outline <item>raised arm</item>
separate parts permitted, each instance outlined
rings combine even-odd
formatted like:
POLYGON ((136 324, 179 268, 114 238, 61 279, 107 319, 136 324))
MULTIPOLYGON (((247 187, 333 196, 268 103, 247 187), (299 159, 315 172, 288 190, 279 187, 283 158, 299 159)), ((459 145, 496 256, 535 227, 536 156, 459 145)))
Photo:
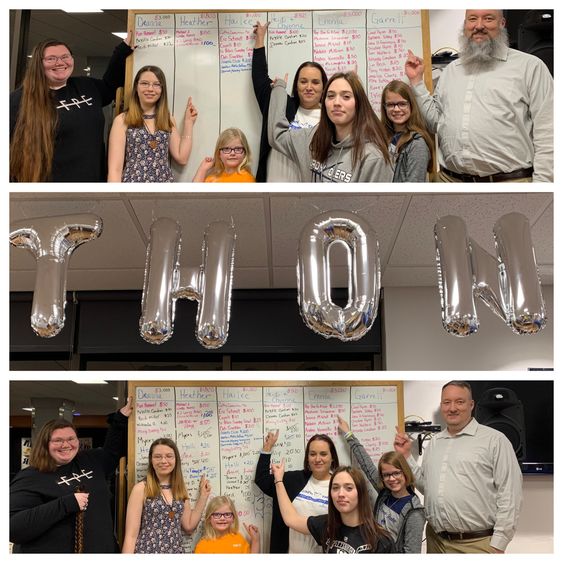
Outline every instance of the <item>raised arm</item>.
POLYGON ((243 524, 248 534, 250 539, 250 543, 251 553, 260 553, 260 535, 258 527, 252 524, 248 525, 244 523, 243 524))
POLYGON ((292 138, 292 133, 289 128, 289 122, 286 116, 287 103, 286 82, 278 78, 274 84, 272 91, 270 102, 268 120, 268 140, 271 147, 274 148, 295 162, 299 161, 297 156, 292 138))
POLYGON ((183 119, 183 128, 181 134, 175 126, 171 132, 170 141, 170 154, 175 161, 182 166, 186 165, 189 159, 191 153, 193 140, 193 130, 198 114, 197 108, 193 105, 191 95, 188 100, 183 119))
POLYGON ((416 462, 411 454, 412 441, 406 432, 401 432, 398 426, 396 426, 396 433, 393 445, 395 451, 403 455, 403 456, 409 465, 414 474, 417 489, 424 493, 424 473, 422 467, 416 462))
POLYGON ((271 456, 271 452, 279 436, 279 430, 274 431, 276 432, 269 431, 265 437, 263 446, 257 465, 255 475, 255 482, 262 492, 268 496, 273 497, 275 493, 274 478, 270 471, 271 456))
POLYGON ((307 523, 308 517, 300 515, 296 510, 289 498, 283 482, 284 470, 284 462, 283 460, 278 464, 271 464, 272 471, 278 502, 284 523, 290 528, 305 535, 310 535, 307 523))
POLYGON ((186 533, 191 534, 197 527, 200 521, 208 499, 211 492, 211 486, 208 480, 203 476, 201 476, 199 486, 199 496, 193 510, 191 508, 189 499, 186 499, 184 506, 184 510, 181 523, 182 527, 186 533))
POLYGON ((423 59, 417 56, 409 49, 407 59, 405 63, 405 74, 409 79, 411 86, 415 86, 423 80, 424 74, 424 68, 425 68, 423 59))
POLYGON ((363 446, 356 437, 352 433, 348 424, 343 418, 337 415, 339 429, 341 433, 343 433, 346 440, 350 447, 353 456, 359 464, 362 470, 372 485, 378 490, 381 488, 381 483, 377 467, 363 446))
POLYGON ((265 37, 269 23, 263 24, 257 21, 253 29, 255 37, 255 44, 252 57, 252 80, 255 96, 263 116, 267 113, 269 105, 271 93, 271 80, 268 74, 268 67, 266 58, 265 41, 265 37))

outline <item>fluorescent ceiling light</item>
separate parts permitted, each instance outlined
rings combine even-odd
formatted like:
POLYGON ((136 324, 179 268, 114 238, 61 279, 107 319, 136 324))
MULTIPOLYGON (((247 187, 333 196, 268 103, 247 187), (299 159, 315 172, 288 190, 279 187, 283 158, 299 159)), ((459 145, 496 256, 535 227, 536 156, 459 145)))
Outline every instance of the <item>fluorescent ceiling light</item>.
POLYGON ((101 380, 92 380, 83 379, 79 380, 72 380, 74 383, 79 384, 107 384, 107 381, 101 380))
POLYGON ((113 397, 112 396, 113 400, 117 401, 120 399, 117 397, 113 397))
POLYGON ((127 38, 128 33, 126 32, 112 32, 112 34, 124 40, 127 38))
POLYGON ((104 11, 101 9, 77 9, 73 10, 62 10, 68 13, 100 13, 104 11))
POLYGON ((22 408, 22 410, 32 412, 35 410, 33 407, 26 407, 22 408))

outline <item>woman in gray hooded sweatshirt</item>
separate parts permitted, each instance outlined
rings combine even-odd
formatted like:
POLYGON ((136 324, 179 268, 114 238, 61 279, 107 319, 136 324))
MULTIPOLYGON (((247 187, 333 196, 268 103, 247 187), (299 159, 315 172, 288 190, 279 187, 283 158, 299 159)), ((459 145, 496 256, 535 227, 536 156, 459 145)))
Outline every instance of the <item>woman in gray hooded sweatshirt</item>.
POLYGON ((393 174, 384 128, 373 110, 359 78, 355 72, 333 74, 325 87, 321 100, 321 116, 319 124, 313 128, 296 130, 290 129, 286 116, 286 107, 287 99, 285 82, 279 79, 275 81, 270 102, 268 125, 268 138, 271 146, 295 162, 299 169, 302 182, 391 182, 393 174))

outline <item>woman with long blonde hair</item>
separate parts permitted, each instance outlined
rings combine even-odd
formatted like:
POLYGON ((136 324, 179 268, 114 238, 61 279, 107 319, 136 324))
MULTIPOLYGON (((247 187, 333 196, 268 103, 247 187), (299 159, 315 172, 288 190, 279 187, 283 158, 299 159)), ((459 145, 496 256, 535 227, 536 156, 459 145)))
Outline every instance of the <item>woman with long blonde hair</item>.
POLYGON ((140 68, 135 77, 128 109, 116 117, 110 132, 108 182, 174 182, 174 177, 170 164, 170 156, 181 166, 187 164, 192 149, 193 129, 198 113, 189 96, 184 115, 182 133, 178 131, 175 120, 168 108, 168 96, 165 75, 159 67, 151 65, 140 68))
POLYGON ((200 477, 199 496, 193 511, 191 507, 181 468, 180 454, 173 440, 166 438, 159 438, 152 443, 149 452, 149 464, 146 478, 135 485, 132 489, 127 508, 125 536, 122 553, 184 553, 182 542, 182 530, 189 534, 196 528, 200 520, 211 490, 210 484, 204 476, 200 477))

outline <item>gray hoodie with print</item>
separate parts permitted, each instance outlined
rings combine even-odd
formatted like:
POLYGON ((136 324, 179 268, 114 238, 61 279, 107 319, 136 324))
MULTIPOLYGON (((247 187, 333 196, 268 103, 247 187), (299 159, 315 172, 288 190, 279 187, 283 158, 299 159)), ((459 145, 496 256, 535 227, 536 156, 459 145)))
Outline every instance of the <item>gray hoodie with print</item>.
POLYGON ((311 158, 310 145, 313 136, 318 126, 308 129, 290 129, 286 114, 287 95, 285 82, 278 79, 274 85, 270 101, 268 123, 268 139, 271 147, 280 152, 293 161, 298 167, 302 182, 390 182, 394 174, 391 165, 387 163, 378 147, 372 143, 365 143, 364 148, 364 154, 355 168, 352 164, 353 142, 350 136, 339 142, 332 142, 332 147, 325 162, 321 163, 311 158))

